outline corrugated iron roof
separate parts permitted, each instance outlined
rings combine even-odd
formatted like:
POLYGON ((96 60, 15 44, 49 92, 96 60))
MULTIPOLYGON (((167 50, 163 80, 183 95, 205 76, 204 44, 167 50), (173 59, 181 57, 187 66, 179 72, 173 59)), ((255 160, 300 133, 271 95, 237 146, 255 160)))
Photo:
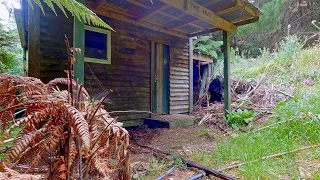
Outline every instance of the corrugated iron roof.
MULTIPOLYGON (((160 11, 153 13, 152 12, 157 10, 157 7, 163 7, 161 0, 152 0, 153 4, 148 0, 106 0, 102 1, 94 0, 86 0, 87 4, 91 5, 99 2, 103 5, 98 7, 104 8, 100 13, 106 10, 111 12, 114 7, 108 9, 108 5, 112 5, 118 7, 117 12, 112 13, 118 13, 132 19, 132 23, 137 21, 133 18, 146 14, 148 15, 146 18, 149 22, 154 18, 153 24, 157 23, 161 26, 162 25, 172 24, 173 29, 176 28, 180 30, 182 29, 186 32, 196 32, 202 29, 211 29, 215 27, 211 24, 202 20, 192 21, 194 18, 183 10, 170 6, 164 8, 160 11), (187 22, 184 26, 181 22, 187 22), (191 19, 190 23, 187 19, 191 19), (151 12, 150 16, 148 14, 151 12)), ((254 18, 260 14, 259 10, 252 4, 245 0, 192 0, 195 2, 214 12, 216 14, 222 18, 228 21, 233 23, 238 21, 243 20, 254 18), (251 9, 249 12, 245 7, 251 9), (237 3, 240 2, 241 6, 237 3)), ((99 14, 108 16, 108 12, 105 12, 105 14, 99 14)), ((249 20, 248 23, 252 23, 249 20)))

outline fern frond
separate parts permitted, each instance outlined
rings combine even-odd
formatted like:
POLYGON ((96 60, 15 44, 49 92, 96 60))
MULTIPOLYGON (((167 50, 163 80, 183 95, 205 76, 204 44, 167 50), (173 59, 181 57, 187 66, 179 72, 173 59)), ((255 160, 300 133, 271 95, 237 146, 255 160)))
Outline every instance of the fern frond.
MULTIPOLYGON (((55 7, 54 9, 53 3, 56 4, 59 9, 63 12, 66 17, 68 17, 65 11, 65 9, 68 11, 80 21, 91 25, 103 27, 111 30, 114 31, 111 27, 107 24, 92 11, 89 9, 84 5, 80 3, 75 0, 44 0, 44 2, 56 15, 55 7)), ((32 0, 33 2, 39 6, 43 13, 44 13, 43 7, 40 1, 38 0, 32 0)), ((27 1, 31 4, 30 0, 27 1)))
POLYGON ((63 136, 63 128, 62 126, 58 126, 56 127, 52 127, 48 130, 48 134, 41 144, 41 146, 37 152, 37 154, 34 158, 32 162, 30 164, 30 168, 31 168, 38 164, 42 156, 45 152, 48 152, 55 149, 55 148, 59 143, 61 138, 62 140, 63 136))
POLYGON ((66 163, 63 157, 59 157, 53 164, 54 170, 54 176, 53 174, 52 179, 62 180, 66 180, 67 178, 67 174, 68 172, 66 167, 66 163))
POLYGON ((100 158, 96 155, 94 155, 91 161, 91 163, 94 169, 100 174, 104 177, 106 177, 106 167, 102 164, 104 163, 100 162, 100 158))
POLYGON ((90 139, 88 122, 87 122, 79 111, 74 107, 70 105, 66 105, 68 111, 76 127, 77 133, 79 134, 81 141, 81 147, 85 156, 87 156, 90 149, 90 139))
MULTIPOLYGON (((47 84, 47 91, 50 92, 51 92, 54 87, 55 86, 59 84, 61 84, 68 85, 69 83, 69 79, 67 78, 57 78, 51 81, 47 84)), ((77 84, 77 83, 74 79, 72 82, 72 85, 76 87, 78 89, 79 89, 81 85, 77 84)), ((89 95, 87 91, 86 92, 85 88, 82 88, 81 91, 86 97, 89 97, 89 95)))
POLYGON ((69 171, 71 168, 72 166, 73 168, 73 164, 75 161, 76 157, 78 153, 77 147, 75 142, 74 135, 74 131, 72 127, 71 129, 69 138, 70 144, 68 152, 69 151, 68 167, 69 171))
POLYGON ((47 128, 45 127, 42 128, 36 131, 26 134, 25 134, 14 142, 14 145, 9 149, 7 154, 5 155, 7 156, 6 159, 8 159, 12 162, 16 161, 19 156, 28 148, 39 142, 42 138, 41 134, 45 132, 47 128))
POLYGON ((23 125, 25 125, 24 129, 35 129, 35 128, 38 124, 40 122, 45 118, 48 116, 52 115, 52 110, 54 109, 50 106, 47 106, 49 107, 44 108, 39 111, 34 112, 34 113, 27 116, 16 122, 7 129, 5 135, 4 134, 4 139, 9 137, 10 134, 12 130, 16 127, 20 127, 23 125))

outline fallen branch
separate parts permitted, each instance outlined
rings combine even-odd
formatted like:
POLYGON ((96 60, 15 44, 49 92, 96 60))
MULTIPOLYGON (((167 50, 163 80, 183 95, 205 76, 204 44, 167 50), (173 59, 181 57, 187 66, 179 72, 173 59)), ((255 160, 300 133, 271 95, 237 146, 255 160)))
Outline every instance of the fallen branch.
POLYGON ((301 151, 310 149, 318 147, 320 147, 320 144, 316 144, 318 145, 313 145, 305 147, 304 147, 297 149, 291 151, 285 152, 280 153, 267 156, 265 156, 260 159, 252 160, 254 161, 245 162, 233 165, 223 168, 216 170, 220 172, 222 171, 229 170, 240 167, 241 166, 251 163, 256 162, 262 160, 262 161, 265 160, 278 157, 289 154, 295 153, 301 151))
POLYGON ((276 91, 289 97, 293 98, 295 97, 291 95, 279 90, 275 89, 275 91, 276 91))
POLYGON ((242 98, 237 100, 237 102, 246 100, 252 92, 254 92, 260 85, 263 79, 265 74, 263 74, 256 86, 242 98))
POLYGON ((253 133, 263 130, 264 129, 265 129, 275 126, 279 124, 280 124, 294 120, 293 117, 292 119, 280 121, 276 123, 270 125, 257 129, 253 131, 250 132, 253 133))
MULTIPOLYGON (((148 113, 152 115, 156 116, 162 119, 163 120, 168 121, 166 122, 171 122, 167 119, 166 119, 159 115, 151 112, 152 111, 143 111, 133 110, 130 110, 126 111, 112 111, 107 113, 107 114, 120 113, 148 113)), ((104 115, 103 113, 102 115, 104 115)))
POLYGON ((212 175, 221 179, 226 180, 236 180, 232 177, 230 177, 217 171, 201 165, 195 163, 178 155, 172 154, 168 152, 160 150, 144 145, 140 144, 135 138, 135 137, 132 132, 131 135, 131 136, 136 144, 140 147, 145 148, 158 153, 166 155, 173 157, 177 157, 181 159, 188 167, 192 167, 203 170, 204 171, 208 174, 206 175, 212 175))

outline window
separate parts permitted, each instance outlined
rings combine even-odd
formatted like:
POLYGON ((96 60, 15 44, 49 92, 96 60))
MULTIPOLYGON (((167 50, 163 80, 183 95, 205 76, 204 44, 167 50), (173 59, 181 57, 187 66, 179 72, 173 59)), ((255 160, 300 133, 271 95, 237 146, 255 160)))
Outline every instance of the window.
POLYGON ((111 64, 111 32, 108 30, 98 28, 90 26, 85 26, 85 42, 84 61, 86 62, 90 62, 104 64, 111 64))

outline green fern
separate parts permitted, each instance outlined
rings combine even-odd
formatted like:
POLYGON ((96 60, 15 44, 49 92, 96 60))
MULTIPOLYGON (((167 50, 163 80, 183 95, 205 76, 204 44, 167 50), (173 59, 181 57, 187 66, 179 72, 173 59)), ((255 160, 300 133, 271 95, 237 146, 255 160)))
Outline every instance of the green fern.
MULTIPOLYGON (((43 0, 44 3, 57 15, 54 5, 54 4, 63 12, 66 17, 68 17, 66 10, 70 12, 72 16, 74 16, 80 21, 90 25, 98 26, 106 28, 115 31, 107 24, 92 11, 89 9, 84 5, 80 3, 75 0, 43 0)), ((40 0, 27 0, 28 2, 31 6, 33 9, 33 5, 32 1, 37 5, 38 5, 44 14, 45 14, 43 6, 40 0)))
POLYGON ((221 49, 220 48, 223 43, 222 41, 217 41, 213 40, 212 36, 199 36, 201 37, 197 37, 197 38, 193 43, 194 49, 196 52, 204 54, 209 55, 214 58, 217 59, 221 59, 222 55, 221 49))

